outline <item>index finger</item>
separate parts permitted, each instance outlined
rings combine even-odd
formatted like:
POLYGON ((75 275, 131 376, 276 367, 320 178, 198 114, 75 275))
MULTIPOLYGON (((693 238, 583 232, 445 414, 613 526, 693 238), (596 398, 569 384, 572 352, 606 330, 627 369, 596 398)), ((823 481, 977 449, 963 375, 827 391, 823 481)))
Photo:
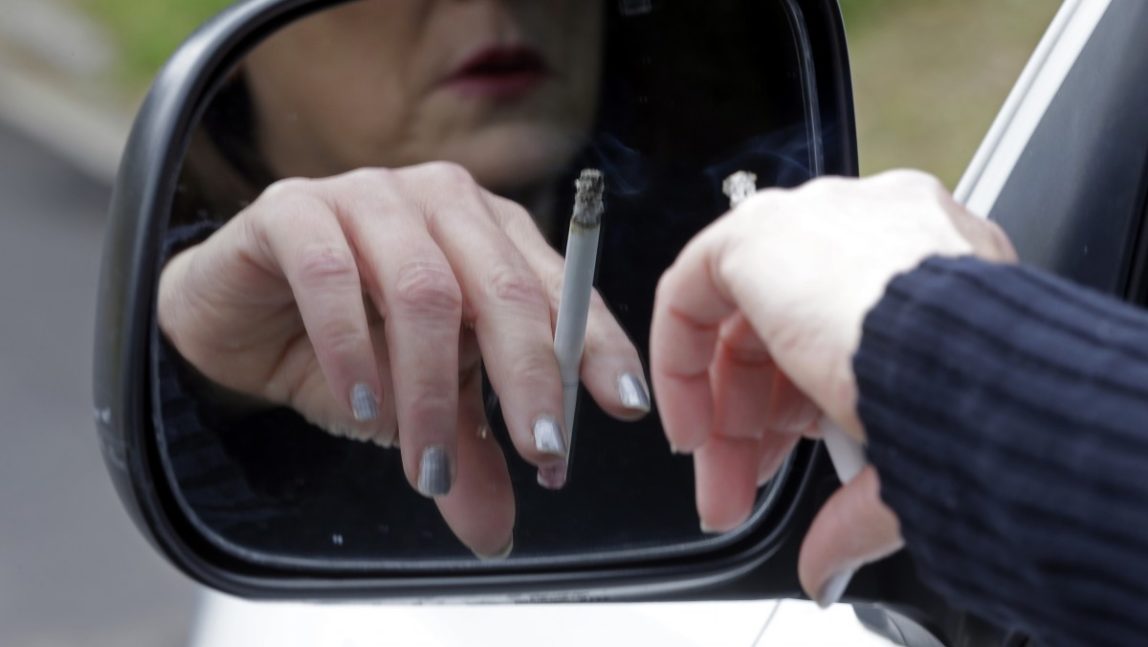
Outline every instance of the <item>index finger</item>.
POLYGON ((736 310, 736 306, 718 280, 715 262, 720 252, 719 240, 710 228, 689 244, 658 283, 651 329, 651 376, 667 437, 675 452, 691 452, 704 444, 713 425, 714 407, 709 370, 714 356, 722 321, 736 310))

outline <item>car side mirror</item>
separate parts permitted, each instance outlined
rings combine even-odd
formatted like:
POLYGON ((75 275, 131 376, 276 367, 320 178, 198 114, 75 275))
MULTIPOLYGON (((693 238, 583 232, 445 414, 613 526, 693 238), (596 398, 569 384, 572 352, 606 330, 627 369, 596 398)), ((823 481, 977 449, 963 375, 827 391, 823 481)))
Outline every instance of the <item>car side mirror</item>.
MULTIPOLYGON (((857 156, 848 65, 839 8, 832 0, 725 0, 708 3, 453 3, 469 10, 454 17, 402 1, 248 0, 229 8, 190 38, 159 75, 136 121, 117 177, 100 285, 95 378, 97 425, 104 457, 121 498, 140 530, 177 568, 208 586, 244 597, 309 599, 626 600, 797 597, 796 556, 805 527, 838 483, 820 445, 806 441, 758 492, 751 519, 729 534, 709 535, 697 527, 691 462, 669 453, 655 409, 639 423, 614 420, 585 391, 579 399, 568 482, 559 493, 537 486, 535 468, 516 456, 492 381, 485 380, 483 439, 501 451, 513 503, 514 550, 497 560, 477 559, 433 502, 409 487, 398 450, 342 438, 317 428, 289 407, 248 398, 239 405, 176 350, 157 324, 157 292, 165 265, 179 250, 208 240, 283 177, 329 177, 359 169, 449 160, 494 194, 523 206, 558 253, 564 233, 538 215, 549 212, 563 226, 573 205, 573 181, 582 167, 604 173, 606 206, 595 282, 605 304, 644 358, 655 282, 690 237, 729 208, 721 183, 734 171, 753 172, 759 187, 794 186, 820 174, 856 175, 857 156), (452 61, 460 42, 515 43, 461 67, 473 74, 444 95, 423 101, 390 82, 401 78, 415 88, 440 59, 452 61), (418 127, 398 122, 401 115, 427 119, 439 145, 409 143, 418 127), (450 136, 482 145, 462 150, 450 136)), ((846 597, 916 608, 918 618, 945 607, 917 584, 906 558, 898 557, 861 573, 846 597)))

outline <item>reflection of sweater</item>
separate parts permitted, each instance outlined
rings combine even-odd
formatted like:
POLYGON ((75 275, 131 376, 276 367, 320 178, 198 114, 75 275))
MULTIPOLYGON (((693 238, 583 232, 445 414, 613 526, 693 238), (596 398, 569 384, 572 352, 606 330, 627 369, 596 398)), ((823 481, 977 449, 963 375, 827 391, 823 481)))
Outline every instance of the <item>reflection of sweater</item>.
POLYGON ((853 361, 860 389, 859 412, 869 436, 869 455, 882 479, 882 497, 899 515, 906 543, 926 581, 955 603, 991 620, 1036 636, 1042 644, 1123 645, 1148 642, 1148 313, 1045 274, 1024 267, 994 265, 970 258, 933 259, 895 280, 866 320, 861 346, 853 361))

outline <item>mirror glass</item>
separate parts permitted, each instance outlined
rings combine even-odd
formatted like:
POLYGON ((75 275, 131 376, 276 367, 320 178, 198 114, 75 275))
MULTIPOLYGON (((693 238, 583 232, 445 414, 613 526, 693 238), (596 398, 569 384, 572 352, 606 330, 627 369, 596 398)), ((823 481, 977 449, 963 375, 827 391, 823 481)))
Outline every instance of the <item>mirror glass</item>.
MULTIPOLYGON (((554 0, 363 0, 330 6, 278 29, 250 51, 214 88, 188 146, 166 233, 163 282, 182 251, 254 234, 239 216, 265 203, 265 227, 306 228, 323 201, 296 199, 318 184, 275 182, 287 178, 329 178, 360 169, 404 171, 427 162, 448 161, 462 167, 485 191, 520 205, 540 241, 562 254, 574 205, 574 182, 583 168, 600 169, 606 182, 595 287, 646 366, 651 309, 658 278, 691 237, 730 206, 722 182, 735 171, 753 172, 759 187, 797 185, 819 172, 821 127, 796 5, 787 0, 712 0, 707 2, 554 0)), ((354 431, 313 424, 301 412, 270 397, 271 387, 247 392, 219 384, 258 360, 259 341, 281 334, 282 318, 298 320, 296 304, 250 293, 254 338, 217 339, 225 372, 218 380, 155 327, 153 397, 158 446, 171 490, 187 518, 214 545, 244 559, 296 567, 409 568, 473 565, 477 568, 641 556, 653 558, 709 549, 738 535, 702 533, 695 510, 691 459, 670 453, 655 408, 639 421, 610 416, 587 390, 580 392, 565 487, 555 490, 540 486, 538 468, 522 458, 512 441, 485 347, 477 350, 482 369, 459 397, 476 405, 486 420, 458 424, 459 443, 486 453, 479 467, 460 454, 450 495, 431 500, 411 487, 400 448, 354 438, 354 431), (514 527, 509 561, 475 558, 498 556, 491 545, 474 551, 476 526, 514 527)), ((328 192, 369 190, 360 207, 385 221, 422 198, 394 199, 395 183, 370 172, 321 186, 328 192)), ((364 300, 383 370, 398 377, 417 369, 396 360, 379 294, 365 288, 364 300)), ((417 254, 374 230, 354 244, 386 247, 392 256, 417 254)), ((210 331, 211 307, 177 291, 177 299, 210 331)), ((773 505, 776 480, 759 488, 754 523, 773 505)), ((424 201, 441 205, 450 183, 434 184, 437 192, 424 201)), ((450 260, 459 280, 465 282, 468 261, 450 260)), ((458 337, 475 336, 464 313, 458 337)))

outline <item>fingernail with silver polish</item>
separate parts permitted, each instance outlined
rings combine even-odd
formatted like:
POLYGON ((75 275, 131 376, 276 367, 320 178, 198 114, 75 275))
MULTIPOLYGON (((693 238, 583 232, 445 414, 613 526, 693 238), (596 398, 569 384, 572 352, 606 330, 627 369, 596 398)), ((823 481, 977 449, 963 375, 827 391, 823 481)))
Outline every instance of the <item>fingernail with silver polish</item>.
POLYGON ((567 449, 562 431, 555 419, 549 416, 544 416, 539 418, 534 422, 533 431, 536 449, 542 453, 565 457, 567 449))
POLYGON ((444 447, 436 445, 425 448, 420 463, 420 470, 418 478, 418 491, 426 497, 434 497, 446 495, 450 491, 452 484, 452 475, 449 455, 444 447))
POLYGON ((361 422, 366 422, 371 421, 377 418, 379 414, 379 399, 372 391, 368 385, 360 383, 354 386, 352 390, 351 397, 352 412, 356 421, 361 422))
POLYGON ((650 411, 651 405, 648 390, 642 381, 634 374, 627 373, 618 378, 618 391, 622 405, 628 409, 645 413, 650 411))
POLYGON ((840 601, 854 574, 853 570, 849 569, 838 573, 829 578, 823 586, 815 602, 823 609, 827 608, 840 601))
POLYGON ((567 474, 567 469, 565 463, 547 466, 539 468, 537 475, 537 481, 539 485, 547 489, 554 490, 558 490, 563 488, 566 482, 567 474))

